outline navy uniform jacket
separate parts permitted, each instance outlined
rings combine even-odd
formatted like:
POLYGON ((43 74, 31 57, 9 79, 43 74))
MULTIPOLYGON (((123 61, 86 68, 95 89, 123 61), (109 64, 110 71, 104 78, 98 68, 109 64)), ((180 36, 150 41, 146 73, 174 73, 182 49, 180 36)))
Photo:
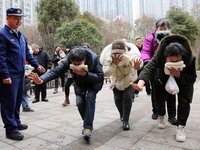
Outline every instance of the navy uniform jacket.
POLYGON ((10 78, 10 74, 23 74, 24 76, 25 66, 25 61, 27 60, 29 64, 35 68, 37 68, 39 65, 30 52, 28 48, 28 47, 25 36, 19 31, 18 33, 19 39, 18 41, 17 35, 11 28, 6 25, 0 31, 0 75, 1 79, 10 78))

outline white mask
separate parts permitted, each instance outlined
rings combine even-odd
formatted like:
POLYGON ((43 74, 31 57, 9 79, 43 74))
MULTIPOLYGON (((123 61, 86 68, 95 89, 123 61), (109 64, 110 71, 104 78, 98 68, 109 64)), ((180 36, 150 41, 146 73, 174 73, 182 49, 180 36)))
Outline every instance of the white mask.
POLYGON ((67 55, 63 52, 59 54, 61 58, 65 58, 66 56, 67 55))

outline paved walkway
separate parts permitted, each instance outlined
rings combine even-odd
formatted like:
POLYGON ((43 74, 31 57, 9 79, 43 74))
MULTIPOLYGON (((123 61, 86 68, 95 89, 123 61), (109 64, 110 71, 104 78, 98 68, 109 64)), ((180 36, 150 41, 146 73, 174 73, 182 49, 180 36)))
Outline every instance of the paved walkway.
MULTIPOLYGON (((186 132, 187 140, 182 143, 174 141, 175 127, 167 122, 167 127, 164 129, 158 129, 156 125, 157 121, 151 119, 151 107, 150 96, 147 96, 144 91, 140 93, 138 98, 136 98, 133 104, 130 120, 131 129, 128 131, 122 131, 122 124, 119 118, 118 112, 114 104, 112 91, 109 88, 109 84, 105 84, 102 90, 98 93, 96 105, 96 111, 94 123, 94 131, 90 143, 87 143, 83 138, 81 133, 82 131, 82 122, 75 103, 75 97, 72 87, 70 97, 71 102, 70 106, 63 108, 61 105, 64 99, 64 93, 60 92, 57 94, 53 94, 53 89, 48 89, 48 96, 49 102, 30 103, 31 106, 36 112, 21 112, 21 119, 23 123, 27 123, 29 126, 28 130, 22 131, 25 136, 24 140, 20 141, 13 141, 5 138, 5 131, 3 127, 2 121, 0 121, 0 150, 200 150, 200 99, 199 101, 200 93, 200 79, 195 84, 195 89, 193 101, 191 105, 191 111, 185 131, 186 132)), ((33 101, 33 96, 29 99, 33 101)))

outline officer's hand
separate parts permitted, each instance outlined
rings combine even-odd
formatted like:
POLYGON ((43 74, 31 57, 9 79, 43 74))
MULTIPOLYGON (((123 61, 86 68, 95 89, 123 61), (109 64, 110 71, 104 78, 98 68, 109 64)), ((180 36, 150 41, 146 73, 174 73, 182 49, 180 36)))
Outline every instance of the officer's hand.
POLYGON ((11 78, 5 78, 4 80, 3 78, 3 83, 6 84, 12 84, 12 82, 11 78))
POLYGON ((31 72, 28 76, 28 78, 29 78, 35 82, 37 84, 42 84, 43 82, 43 80, 39 77, 37 73, 35 73, 31 72))
POLYGON ((46 72, 46 69, 44 67, 40 66, 38 66, 37 70, 42 73, 46 72))

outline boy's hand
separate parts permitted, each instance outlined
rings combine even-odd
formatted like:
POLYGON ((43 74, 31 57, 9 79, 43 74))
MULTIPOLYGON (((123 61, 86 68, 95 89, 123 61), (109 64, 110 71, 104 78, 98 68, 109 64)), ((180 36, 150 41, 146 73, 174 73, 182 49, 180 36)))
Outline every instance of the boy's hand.
POLYGON ((73 72, 81 76, 86 76, 87 72, 88 71, 83 70, 85 69, 78 70, 74 69, 73 72))
POLYGON ((35 82, 37 84, 42 84, 43 82, 43 80, 39 77, 37 73, 35 73, 31 72, 28 76, 28 78, 29 78, 35 82))

